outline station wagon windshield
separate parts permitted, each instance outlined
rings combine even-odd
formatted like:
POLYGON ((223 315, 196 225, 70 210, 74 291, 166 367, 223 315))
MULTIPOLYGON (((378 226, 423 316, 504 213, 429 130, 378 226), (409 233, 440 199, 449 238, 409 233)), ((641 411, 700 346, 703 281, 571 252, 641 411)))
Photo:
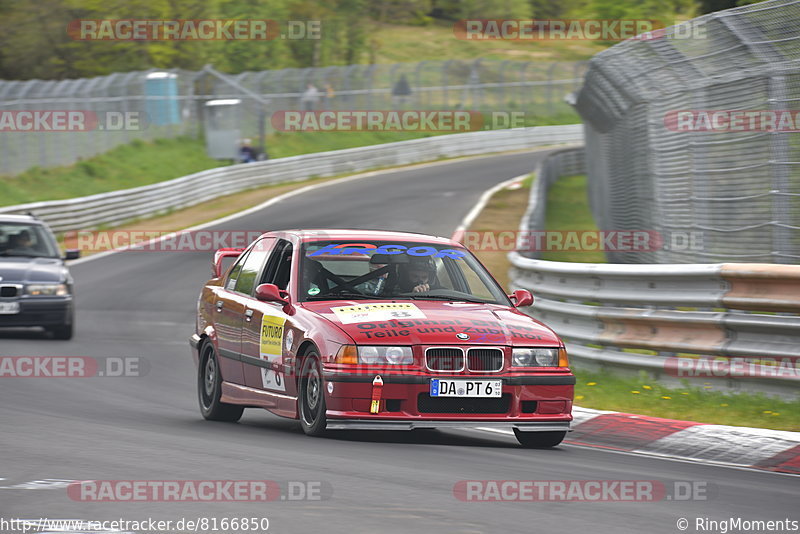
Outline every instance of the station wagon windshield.
POLYGON ((37 224, 11 223, 0 223, 0 256, 43 257, 59 257, 59 252, 51 238, 43 227, 37 224))

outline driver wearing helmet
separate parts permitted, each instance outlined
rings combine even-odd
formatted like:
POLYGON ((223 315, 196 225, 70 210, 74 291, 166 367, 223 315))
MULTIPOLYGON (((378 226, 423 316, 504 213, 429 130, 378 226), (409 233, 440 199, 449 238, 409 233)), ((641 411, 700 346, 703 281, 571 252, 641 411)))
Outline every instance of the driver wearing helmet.
POLYGON ((409 263, 400 265, 398 287, 401 292, 413 292, 415 293, 426 292, 440 287, 436 283, 436 269, 432 259, 428 257, 410 256, 409 263))

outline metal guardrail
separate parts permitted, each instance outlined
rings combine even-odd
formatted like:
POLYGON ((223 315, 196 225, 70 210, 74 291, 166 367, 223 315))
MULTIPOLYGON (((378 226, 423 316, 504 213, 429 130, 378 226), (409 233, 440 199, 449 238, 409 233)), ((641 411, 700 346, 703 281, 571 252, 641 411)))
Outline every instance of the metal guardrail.
MULTIPOLYGON (((800 393, 800 276, 800 266, 735 263, 701 264, 597 264, 554 262, 535 259, 533 253, 513 252, 508 256, 513 266, 510 273, 512 289, 529 289, 535 296, 534 305, 525 311, 533 317, 544 322, 564 338, 571 358, 580 366, 612 369, 616 371, 645 371, 656 379, 668 383, 683 379, 721 389, 754 391, 791 397, 800 393), (706 357, 719 357, 726 368, 703 369, 702 365, 682 366, 707 362, 706 357), (769 359, 784 366, 766 365, 769 359)), ((527 212, 521 226, 522 231, 544 229, 547 190, 559 177, 583 173, 582 148, 554 152, 540 163, 527 212)))
POLYGON ((117 225, 129 220, 161 214, 173 209, 185 208, 215 198, 266 185, 303 180, 314 177, 325 177, 446 158, 518 150, 565 143, 582 143, 583 131, 581 125, 549 126, 448 135, 277 159, 260 162, 215 168, 161 183, 130 189, 65 200, 38 202, 0 208, 0 213, 34 213, 49 224, 54 231, 88 230, 103 225, 117 225))

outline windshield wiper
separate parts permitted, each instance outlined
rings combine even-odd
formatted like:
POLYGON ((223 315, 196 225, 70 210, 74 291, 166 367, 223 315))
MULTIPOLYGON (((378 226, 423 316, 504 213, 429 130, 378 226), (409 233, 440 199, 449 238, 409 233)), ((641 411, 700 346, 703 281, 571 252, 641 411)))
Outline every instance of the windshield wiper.
POLYGON ((387 297, 376 295, 371 295, 352 292, 333 292, 323 295, 308 296, 306 300, 338 300, 344 298, 355 299, 353 300, 361 299, 386 300, 387 297))
POLYGON ((40 254, 23 253, 13 252, 7 250, 0 252, 0 255, 8 257, 50 257, 48 256, 44 256, 40 254))
POLYGON ((479 299, 473 299, 461 297, 438 295, 428 295, 420 294, 420 295, 397 297, 398 298, 405 298, 417 300, 436 300, 459 301, 473 303, 492 303, 492 301, 483 300, 479 299))

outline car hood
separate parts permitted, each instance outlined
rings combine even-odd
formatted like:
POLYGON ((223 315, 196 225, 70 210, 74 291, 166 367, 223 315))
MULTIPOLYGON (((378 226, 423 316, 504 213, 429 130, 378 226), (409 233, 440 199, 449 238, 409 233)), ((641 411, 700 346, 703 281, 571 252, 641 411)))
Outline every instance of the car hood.
POLYGON ((51 282, 55 283, 64 281, 68 279, 66 269, 60 259, 50 258, 8 257, 0 256, 0 284, 10 283, 51 282))
POLYGON ((359 344, 389 345, 394 344, 450 345, 469 344, 532 346, 559 346, 560 341, 557 335, 547 327, 515 309, 499 305, 416 300, 412 301, 365 301, 306 302, 302 304, 304 308, 318 314, 339 327, 359 344))

